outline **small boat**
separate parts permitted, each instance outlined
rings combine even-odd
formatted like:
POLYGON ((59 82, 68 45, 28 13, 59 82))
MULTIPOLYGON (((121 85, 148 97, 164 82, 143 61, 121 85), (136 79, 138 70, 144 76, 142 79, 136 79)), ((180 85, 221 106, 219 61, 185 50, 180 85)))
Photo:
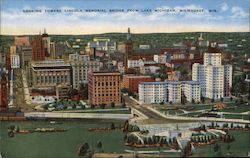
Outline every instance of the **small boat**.
POLYGON ((33 133, 31 132, 33 131, 28 130, 20 130, 16 133, 23 134, 33 133))
POLYGON ((53 121, 48 122, 51 124, 61 124, 61 122, 53 121))
POLYGON ((37 128, 36 127, 35 132, 62 132, 66 131, 66 129, 58 128, 37 128))

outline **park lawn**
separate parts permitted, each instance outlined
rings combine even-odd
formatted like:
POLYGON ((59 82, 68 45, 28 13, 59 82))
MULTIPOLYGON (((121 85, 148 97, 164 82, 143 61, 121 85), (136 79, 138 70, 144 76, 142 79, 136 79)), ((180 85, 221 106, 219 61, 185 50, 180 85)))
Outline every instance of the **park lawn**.
POLYGON ((223 112, 227 112, 240 113, 250 111, 250 106, 239 106, 237 107, 236 105, 235 107, 227 109, 224 109, 220 111, 223 112))
POLYGON ((187 113, 180 116, 186 116, 197 117, 197 115, 201 114, 201 112, 190 112, 192 113, 187 113))
POLYGON ((234 114, 225 114, 225 118, 228 119, 239 119, 250 120, 250 115, 244 115, 238 114, 240 115, 234 114))
POLYGON ((177 114, 183 114, 184 112, 180 110, 170 110, 160 109, 161 112, 164 113, 171 115, 177 115, 175 114, 179 115, 177 114))
MULTIPOLYGON (((250 138, 249 131, 229 131, 229 134, 234 136, 235 137, 235 141, 231 143, 230 144, 230 148, 229 150, 227 149, 228 145, 227 143, 221 143, 220 141, 219 145, 221 146, 221 155, 219 156, 224 157, 229 156, 234 157, 247 156, 248 153, 250 149, 250 141, 249 143, 250 138), (229 153, 230 151, 230 155, 229 153)), ((214 148, 214 144, 212 145, 207 145, 200 148, 197 148, 193 153, 192 157, 218 157, 219 155, 219 153, 214 151, 213 148, 214 148)))

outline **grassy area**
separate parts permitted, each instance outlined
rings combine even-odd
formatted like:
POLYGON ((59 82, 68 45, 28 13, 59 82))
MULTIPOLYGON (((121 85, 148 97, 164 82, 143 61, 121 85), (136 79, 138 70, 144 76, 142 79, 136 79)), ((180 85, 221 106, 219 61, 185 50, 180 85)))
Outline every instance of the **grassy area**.
POLYGON ((201 114, 201 112, 194 112, 190 113, 187 113, 180 116, 186 116, 197 117, 197 115, 201 114))
POLYGON ((221 110, 219 110, 223 112, 227 112, 240 113, 250 111, 250 107, 248 106, 237 106, 239 107, 234 106, 234 107, 226 109, 221 110))
POLYGON ((159 111, 163 113, 163 112, 170 115, 175 115, 178 114, 176 115, 184 113, 183 111, 179 110, 172 110, 162 109, 158 109, 159 111))
POLYGON ((250 120, 250 115, 242 115, 238 114, 240 115, 234 114, 225 114, 225 118, 230 119, 239 119, 250 120))
POLYGON ((197 148, 193 153, 192 157, 217 157, 219 156, 224 157, 228 156, 235 157, 246 156, 250 149, 250 144, 249 140, 250 138, 249 131, 244 131, 246 132, 240 131, 230 131, 229 134, 234 136, 235 137, 235 141, 229 144, 230 145, 230 149, 228 151, 228 144, 224 143, 219 143, 219 144, 221 147, 221 155, 219 155, 219 152, 216 152, 212 149, 214 149, 214 145, 208 145, 201 148, 197 148))

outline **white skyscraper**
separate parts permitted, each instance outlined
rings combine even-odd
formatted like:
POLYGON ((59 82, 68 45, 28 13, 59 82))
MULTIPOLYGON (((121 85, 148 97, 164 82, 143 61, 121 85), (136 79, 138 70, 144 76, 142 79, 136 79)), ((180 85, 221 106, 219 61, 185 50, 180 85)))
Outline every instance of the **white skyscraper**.
POLYGON ((205 53, 204 56, 204 65, 199 64, 197 63, 193 64, 192 71, 192 80, 197 81, 200 83, 201 90, 202 94, 202 96, 212 99, 219 99, 225 96, 230 96, 230 89, 232 86, 232 65, 222 65, 221 62, 221 53, 216 53, 212 52, 214 53, 205 53))

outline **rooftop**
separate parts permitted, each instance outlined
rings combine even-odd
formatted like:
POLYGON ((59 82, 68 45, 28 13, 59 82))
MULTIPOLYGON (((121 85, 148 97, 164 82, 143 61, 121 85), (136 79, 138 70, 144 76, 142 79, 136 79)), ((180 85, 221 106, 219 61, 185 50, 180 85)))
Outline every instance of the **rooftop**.
POLYGON ((151 76, 138 76, 130 74, 131 75, 123 75, 124 77, 131 78, 151 78, 151 76))
POLYGON ((140 84, 148 85, 163 84, 181 84, 185 83, 190 84, 199 84, 199 82, 195 81, 176 81, 164 80, 166 81, 156 82, 141 82, 140 84))
POLYGON ((32 67, 64 67, 62 66, 67 67, 71 65, 69 63, 64 61, 65 60, 47 60, 43 61, 36 61, 31 63, 32 67))
POLYGON ((112 71, 105 70, 101 71, 94 71, 89 73, 92 73, 94 75, 101 75, 99 76, 104 75, 120 75, 120 72, 118 71, 112 71))

